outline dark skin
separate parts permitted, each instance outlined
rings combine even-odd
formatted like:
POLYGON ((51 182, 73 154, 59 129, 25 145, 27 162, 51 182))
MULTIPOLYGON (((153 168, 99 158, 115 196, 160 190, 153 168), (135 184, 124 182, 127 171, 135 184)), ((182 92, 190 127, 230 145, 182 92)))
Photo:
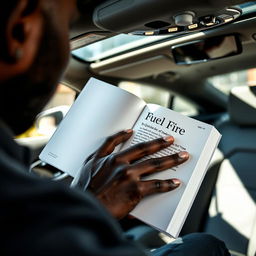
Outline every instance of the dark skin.
POLYGON ((171 136, 154 140, 144 143, 138 144, 118 153, 112 154, 116 146, 128 140, 132 136, 133 130, 128 130, 117 133, 107 138, 105 142, 92 156, 88 158, 80 177, 77 181, 79 187, 83 187, 82 180, 84 174, 88 172, 97 173, 90 182, 89 187, 90 189, 112 214, 112 215, 118 219, 125 217, 144 197, 149 195, 171 191, 180 186, 181 181, 177 179, 159 180, 154 179, 145 181, 141 180, 142 177, 171 168, 185 162, 189 157, 188 152, 181 152, 177 154, 159 158, 154 158, 140 162, 136 162, 144 157, 155 153, 158 151, 170 146, 174 142, 174 138, 171 136))
MULTIPOLYGON (((1 38, 6 46, 5 56, 0 58, 0 87, 5 95, 0 107, 0 117, 16 134, 21 133, 31 126, 35 118, 53 94, 67 64, 70 50, 68 34, 70 25, 78 13, 75 0, 20 0, 7 21, 4 34, 1 38), (32 1, 37 1, 30 12, 26 12, 32 1), (13 96, 13 91, 19 92, 13 96)), ((107 138, 105 143, 88 159, 83 171, 98 171, 90 183, 90 189, 105 206, 113 216, 120 219, 128 214, 140 201, 145 196, 157 193, 170 191, 178 187, 181 183, 178 179, 141 181, 141 177, 170 168, 183 163, 189 158, 188 153, 184 152, 173 155, 141 162, 136 162, 146 156, 152 154, 171 145, 174 139, 172 137, 162 138, 134 146, 117 154, 112 154, 116 146, 130 138, 132 134, 132 130, 127 130, 107 138)), ((83 174, 82 172, 77 182, 82 184, 83 174)))

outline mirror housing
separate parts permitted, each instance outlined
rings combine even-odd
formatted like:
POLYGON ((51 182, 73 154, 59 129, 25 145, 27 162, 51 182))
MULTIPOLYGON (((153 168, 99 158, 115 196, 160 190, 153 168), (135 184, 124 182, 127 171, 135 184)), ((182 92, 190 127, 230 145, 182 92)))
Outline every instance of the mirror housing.
POLYGON ((225 35, 223 36, 213 37, 177 45, 172 47, 172 53, 176 64, 181 65, 188 65, 198 63, 206 62, 236 55, 240 54, 242 51, 242 46, 238 36, 236 35, 225 35))

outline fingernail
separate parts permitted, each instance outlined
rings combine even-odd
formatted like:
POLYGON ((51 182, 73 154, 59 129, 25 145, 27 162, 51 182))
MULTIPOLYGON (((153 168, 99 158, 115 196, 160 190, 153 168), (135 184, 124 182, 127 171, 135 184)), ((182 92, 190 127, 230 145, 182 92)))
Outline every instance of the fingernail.
POLYGON ((171 142, 170 143, 174 141, 174 140, 173 136, 167 136, 162 138, 167 142, 171 142))
POLYGON ((173 184, 177 186, 181 184, 181 181, 178 179, 173 179, 171 180, 173 184))
POLYGON ((124 131, 127 133, 132 133, 134 131, 132 129, 128 129, 124 131))
POLYGON ((188 152, 184 151, 182 151, 178 153, 179 158, 184 159, 188 159, 189 157, 189 156, 188 152))

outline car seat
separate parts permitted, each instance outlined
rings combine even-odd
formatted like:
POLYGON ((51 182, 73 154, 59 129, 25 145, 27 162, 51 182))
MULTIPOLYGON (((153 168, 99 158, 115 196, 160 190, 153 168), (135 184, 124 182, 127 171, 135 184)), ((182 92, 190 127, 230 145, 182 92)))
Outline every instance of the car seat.
MULTIPOLYGON (((215 125, 222 135, 222 139, 209 167, 204 180, 202 184, 181 232, 181 236, 193 232, 204 232, 209 233, 223 240, 234 255, 240 256, 244 255, 253 256, 256 250, 256 211, 255 207, 256 193, 256 165, 253 161, 256 157, 256 97, 250 89, 244 86, 232 89, 229 98, 228 109, 228 113, 222 116, 215 125)), ((128 231, 128 235, 148 248, 152 248, 171 241, 162 236, 159 232, 151 228, 143 226, 139 226, 128 231)))
POLYGON ((256 164, 256 96, 249 87, 234 87, 230 93, 228 109, 228 115, 222 118, 216 125, 217 128, 223 136, 221 141, 219 147, 224 157, 219 164, 218 176, 214 192, 211 199, 209 210, 209 214, 203 231, 212 234, 225 241, 226 245, 231 251, 233 255, 243 255, 254 256, 256 251, 256 164))

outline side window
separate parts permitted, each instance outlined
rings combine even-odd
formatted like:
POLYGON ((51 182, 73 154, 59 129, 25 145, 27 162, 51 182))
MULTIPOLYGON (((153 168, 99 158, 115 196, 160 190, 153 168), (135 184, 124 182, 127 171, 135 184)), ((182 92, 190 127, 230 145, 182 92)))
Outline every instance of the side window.
POLYGON ((184 115, 191 116, 195 116, 199 114, 199 112, 196 106, 196 105, 189 101, 179 96, 174 96, 173 98, 172 105, 172 109, 175 111, 180 113, 184 115))
POLYGON ((147 103, 157 104, 168 108, 169 104, 171 93, 167 90, 149 85, 132 82, 128 82, 124 81, 119 84, 119 87, 132 93, 141 98, 147 103))
POLYGON ((35 124, 27 131, 20 135, 16 138, 27 138, 43 136, 50 136, 55 130, 67 112, 74 101, 75 100, 76 92, 63 84, 59 84, 55 94, 44 109, 39 115, 36 120, 35 124))
POLYGON ((55 107, 63 105, 67 106, 71 106, 73 103, 75 99, 76 94, 75 90, 72 89, 63 84, 59 84, 55 93, 55 94, 49 102, 44 109, 45 110, 55 107))
POLYGON ((248 69, 250 70, 245 70, 217 76, 209 78, 208 81, 216 88, 223 93, 227 95, 228 95, 232 88, 238 86, 252 86, 256 85, 256 69, 248 69))
POLYGON ((197 114, 198 112, 196 106, 187 100, 186 99, 174 94, 170 91, 165 89, 160 88, 149 85, 131 82, 128 82, 124 81, 119 84, 119 87, 132 93, 143 99, 145 102, 157 104, 166 107, 171 107, 175 111, 182 113, 182 114, 192 116, 197 114))

